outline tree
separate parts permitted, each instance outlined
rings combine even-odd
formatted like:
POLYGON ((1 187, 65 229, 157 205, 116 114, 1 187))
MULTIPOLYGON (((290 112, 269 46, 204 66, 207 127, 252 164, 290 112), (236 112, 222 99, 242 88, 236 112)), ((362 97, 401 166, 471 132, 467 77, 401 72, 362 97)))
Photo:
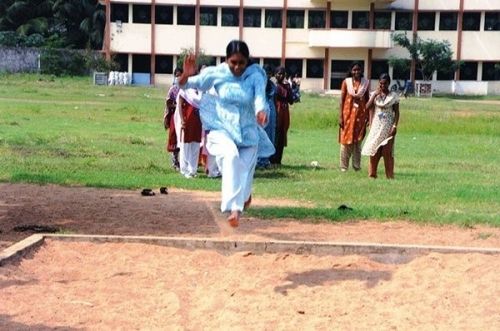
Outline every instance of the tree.
MULTIPOLYGON (((397 33, 393 35, 393 41, 398 45, 406 49, 409 53, 411 59, 415 61, 417 70, 421 73, 424 80, 432 80, 432 77, 435 71, 439 71, 444 73, 448 73, 454 71, 459 68, 460 63, 452 59, 453 55, 449 41, 439 41, 431 39, 425 40, 417 37, 415 41, 411 42, 405 33, 397 33)), ((395 58, 393 57, 389 59, 389 64, 392 66, 402 66, 407 59, 395 58)))
POLYGON ((2 0, 0 3, 0 31, 15 31, 19 37, 26 37, 34 33, 39 34, 45 37, 49 34, 50 27, 53 21, 52 8, 53 0, 2 0))
MULTIPOLYGON (((206 65, 207 66, 211 65, 213 62, 213 58, 209 56, 205 55, 204 51, 200 50, 199 54, 196 57, 196 62, 198 66, 206 65)), ((178 57, 177 63, 177 67, 182 68, 183 68, 183 63, 186 56, 191 53, 194 54, 194 49, 190 48, 192 49, 182 49, 182 50, 178 57)))
POLYGON ((102 48, 105 23, 105 11, 104 6, 100 5, 97 0, 54 0, 53 10, 56 21, 59 25, 60 29, 64 34, 69 45, 75 48, 89 48, 98 49, 102 48))

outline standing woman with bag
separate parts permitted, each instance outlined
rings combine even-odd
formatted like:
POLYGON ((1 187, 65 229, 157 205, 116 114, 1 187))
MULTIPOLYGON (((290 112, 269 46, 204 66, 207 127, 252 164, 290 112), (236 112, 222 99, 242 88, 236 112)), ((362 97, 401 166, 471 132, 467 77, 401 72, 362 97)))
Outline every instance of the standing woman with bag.
POLYGON ((203 127, 208 132, 206 146, 209 153, 215 156, 222 169, 222 194, 221 211, 229 213, 227 220, 232 227, 238 227, 241 214, 251 204, 251 189, 257 157, 271 156, 275 149, 262 128, 267 122, 266 96, 265 92, 266 82, 265 72, 256 64, 251 64, 248 46, 245 42, 238 40, 233 40, 226 46, 226 62, 214 67, 208 67, 195 76, 196 70, 195 56, 191 54, 187 56, 184 62, 184 71, 179 80, 179 86, 183 89, 194 88, 204 92, 214 87, 215 95, 204 93, 200 105, 200 114, 203 127))

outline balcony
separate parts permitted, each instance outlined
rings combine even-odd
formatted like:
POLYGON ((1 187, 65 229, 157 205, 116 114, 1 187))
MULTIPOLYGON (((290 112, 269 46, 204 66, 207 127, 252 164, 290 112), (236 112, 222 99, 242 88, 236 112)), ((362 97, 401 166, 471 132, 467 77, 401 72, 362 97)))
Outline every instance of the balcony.
POLYGON ((387 30, 356 30, 334 29, 328 30, 309 30, 309 47, 346 48, 377 48, 384 49, 393 47, 393 43, 391 38, 392 32, 387 30))

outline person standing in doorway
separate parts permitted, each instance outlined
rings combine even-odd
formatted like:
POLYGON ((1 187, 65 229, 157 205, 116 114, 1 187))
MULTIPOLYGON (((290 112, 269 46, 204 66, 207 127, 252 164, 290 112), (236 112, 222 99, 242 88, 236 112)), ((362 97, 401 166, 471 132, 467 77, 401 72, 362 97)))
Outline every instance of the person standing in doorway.
POLYGON ((348 170, 349 162, 352 156, 352 166, 355 171, 361 170, 361 145, 366 133, 366 129, 369 117, 366 105, 369 98, 369 81, 362 76, 362 66, 356 62, 351 65, 347 76, 342 83, 341 90, 339 117, 339 132, 340 154, 340 170, 344 172, 348 170))

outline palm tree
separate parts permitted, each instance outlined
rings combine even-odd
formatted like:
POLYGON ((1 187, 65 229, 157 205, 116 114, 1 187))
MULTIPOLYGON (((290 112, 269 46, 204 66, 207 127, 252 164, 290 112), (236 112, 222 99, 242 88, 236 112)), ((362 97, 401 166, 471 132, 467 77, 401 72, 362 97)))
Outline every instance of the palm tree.
POLYGON ((57 20, 66 30, 66 36, 70 44, 77 48, 89 48, 100 49, 102 46, 105 22, 105 13, 104 6, 100 5, 97 0, 55 0, 53 7, 54 14, 57 20))
POLYGON ((16 31, 19 36, 27 36, 31 34, 36 33, 47 36, 53 19, 52 10, 53 0, 25 0, 21 1, 11 0, 2 0, 0 6, 0 31, 16 31))

